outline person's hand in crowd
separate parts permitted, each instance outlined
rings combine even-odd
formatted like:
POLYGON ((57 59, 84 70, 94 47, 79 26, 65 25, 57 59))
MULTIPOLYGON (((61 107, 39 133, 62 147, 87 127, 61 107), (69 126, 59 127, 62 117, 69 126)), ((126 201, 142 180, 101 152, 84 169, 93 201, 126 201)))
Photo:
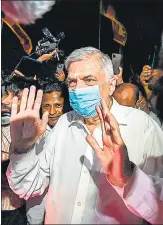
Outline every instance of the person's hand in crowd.
POLYGON ((56 74, 56 78, 60 81, 64 81, 65 79, 65 75, 64 70, 62 73, 58 74, 56 74))
POLYGON ((36 87, 31 85, 30 90, 26 88, 23 91, 19 113, 18 110, 18 98, 16 97, 13 98, 11 113, 10 126, 11 128, 12 152, 19 153, 23 153, 25 152, 32 147, 34 143, 38 140, 40 136, 42 136, 46 129, 46 127, 48 120, 48 112, 45 112, 42 117, 42 119, 40 119, 40 110, 43 93, 43 91, 38 89, 37 94, 36 93, 36 87))
POLYGON ((21 71, 15 70, 13 74, 13 76, 20 75, 18 76, 23 76, 25 75, 20 72, 21 71))
POLYGON ((152 76, 152 68, 150 66, 146 65, 143 67, 143 69, 140 75, 140 82, 142 85, 142 86, 146 87, 144 86, 148 87, 149 80, 152 76))
POLYGON ((102 165, 106 173, 108 181, 112 184, 116 186, 122 187, 127 183, 131 176, 132 176, 134 167, 132 162, 130 161, 129 160, 127 149, 121 136, 119 126, 116 120, 112 114, 110 113, 104 100, 101 101, 102 108, 101 110, 99 106, 96 106, 96 109, 101 122, 102 136, 103 145, 103 149, 101 149, 99 145, 93 136, 89 135, 86 138, 87 141, 94 150, 102 165))
POLYGON ((119 84, 123 83, 123 68, 119 67, 120 72, 119 73, 119 74, 113 76, 116 78, 116 85, 121 85, 119 84))
POLYGON ((57 53, 57 52, 55 49, 54 51, 48 54, 44 54, 40 56, 37 60, 41 62, 47 61, 50 60, 53 55, 57 53))
POLYGON ((149 110, 147 101, 140 93, 138 101, 137 100, 135 108, 138 109, 139 109, 147 113, 148 115, 150 112, 150 110, 149 110))

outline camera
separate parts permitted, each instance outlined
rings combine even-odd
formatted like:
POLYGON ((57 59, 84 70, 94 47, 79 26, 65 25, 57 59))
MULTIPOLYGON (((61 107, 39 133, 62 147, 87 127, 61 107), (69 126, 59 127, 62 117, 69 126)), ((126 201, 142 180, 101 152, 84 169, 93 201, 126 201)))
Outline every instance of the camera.
POLYGON ((42 31, 44 35, 44 37, 40 40, 39 40, 37 45, 36 47, 36 51, 35 53, 39 56, 44 55, 42 54, 47 54, 55 50, 57 51, 57 54, 58 62, 60 57, 64 57, 64 52, 63 50, 59 50, 59 44, 61 40, 65 38, 65 36, 64 32, 60 32, 56 37, 53 35, 51 33, 48 28, 46 28, 46 27, 42 29, 42 31))

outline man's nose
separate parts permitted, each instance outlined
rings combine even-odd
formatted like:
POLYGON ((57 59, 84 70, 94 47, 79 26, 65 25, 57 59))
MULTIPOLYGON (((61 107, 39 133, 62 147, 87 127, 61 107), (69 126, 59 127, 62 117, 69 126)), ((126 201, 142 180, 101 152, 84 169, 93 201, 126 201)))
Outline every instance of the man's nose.
POLYGON ((50 110, 50 113, 51 115, 56 114, 56 110, 54 106, 52 106, 50 110))
POLYGON ((13 97, 6 97, 6 98, 2 100, 2 104, 9 105, 13 104, 12 103, 13 97))

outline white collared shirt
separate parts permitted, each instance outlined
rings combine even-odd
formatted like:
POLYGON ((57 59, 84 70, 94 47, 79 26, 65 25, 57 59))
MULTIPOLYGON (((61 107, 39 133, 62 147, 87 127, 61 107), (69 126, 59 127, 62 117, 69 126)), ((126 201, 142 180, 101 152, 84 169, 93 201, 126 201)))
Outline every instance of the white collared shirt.
POLYGON ((155 120, 156 122, 161 128, 163 131, 163 125, 160 120, 157 116, 156 114, 151 111, 150 110, 149 116, 155 120))
MULTIPOLYGON (((152 223, 159 223, 163 221, 163 214, 159 213, 163 210, 163 203, 160 201, 161 197, 161 188, 163 184, 163 133, 159 126, 145 113, 142 111, 120 105, 114 100, 111 108, 111 112, 119 123, 121 135, 127 147, 130 160, 137 165, 133 175, 126 186, 122 189, 111 185, 107 180, 104 172, 94 152, 87 143, 85 139, 89 132, 79 116, 74 112, 70 112, 62 116, 59 120, 55 128, 51 133, 45 143, 45 153, 41 158, 37 156, 34 149, 25 154, 21 155, 12 154, 11 161, 7 174, 10 187, 20 196, 26 199, 32 196, 41 195, 49 184, 47 203, 46 201, 46 215, 45 224, 141 224, 143 218, 152 223)), ((102 145, 101 128, 97 127, 93 134, 100 145, 102 145)))
MULTIPOLYGON (((45 204, 47 193, 47 188, 42 195, 31 198, 26 201, 26 212, 27 220, 29 224, 43 224, 45 213, 45 204)), ((41 152, 40 149, 44 150, 43 149, 43 145, 44 147, 45 141, 46 139, 52 130, 48 124, 46 127, 46 130, 44 134, 39 140, 38 142, 39 148, 36 147, 36 154, 41 157, 42 154, 44 154, 42 150, 41 152), (40 146, 41 146, 42 146, 41 149, 40 146)))

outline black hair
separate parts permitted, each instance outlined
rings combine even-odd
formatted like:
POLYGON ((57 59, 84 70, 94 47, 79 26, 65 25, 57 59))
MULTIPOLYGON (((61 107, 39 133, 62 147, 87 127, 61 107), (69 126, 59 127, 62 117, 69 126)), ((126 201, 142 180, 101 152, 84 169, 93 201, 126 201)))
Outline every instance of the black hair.
POLYGON ((61 97, 65 98, 64 99, 64 102, 63 113, 65 113, 71 110, 71 108, 69 102, 69 98, 68 89, 65 83, 60 81, 54 76, 52 77, 47 77, 47 78, 43 80, 39 80, 39 83, 44 94, 47 93, 56 92, 54 91, 59 92, 61 92, 61 97))
POLYGON ((19 92, 25 88, 31 88, 29 87, 33 85, 36 86, 36 89, 39 89, 40 87, 39 83, 37 81, 32 78, 30 78, 22 76, 17 75, 13 76, 11 76, 11 75, 7 77, 4 81, 5 90, 8 91, 15 93, 13 94, 18 94, 18 92, 19 92))
POLYGON ((54 78, 50 77, 48 78, 43 80, 39 80, 39 85, 40 83, 41 89, 42 89, 44 93, 49 93, 55 91, 59 91, 63 94, 65 88, 65 84, 57 79, 58 78, 52 77, 54 78))

